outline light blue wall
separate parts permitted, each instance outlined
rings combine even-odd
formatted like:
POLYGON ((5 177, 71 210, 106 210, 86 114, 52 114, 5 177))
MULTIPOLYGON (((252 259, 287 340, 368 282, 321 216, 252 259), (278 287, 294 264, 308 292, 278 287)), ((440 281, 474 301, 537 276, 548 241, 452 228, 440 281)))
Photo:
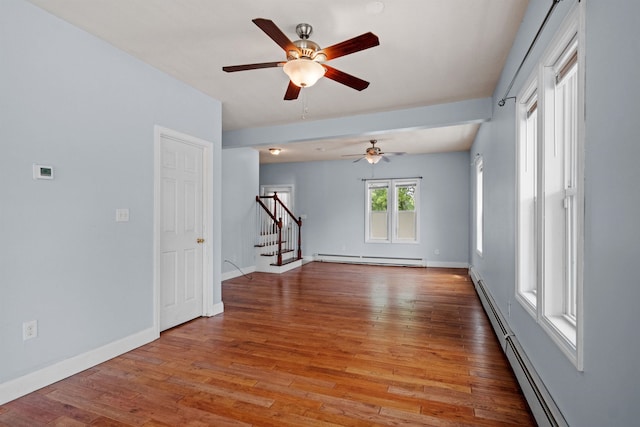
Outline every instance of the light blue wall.
POLYGON ((222 154, 222 179, 224 183, 222 203, 222 222, 224 226, 222 230, 222 246, 223 250, 222 267, 224 273, 235 272, 238 276, 240 273, 233 264, 246 273, 245 269, 255 267, 255 255, 254 251, 256 222, 255 215, 255 197, 259 192, 259 152, 251 148, 237 148, 235 149, 223 149, 222 154))
POLYGON ((354 164, 351 160, 298 163, 267 164, 260 167, 260 185, 294 184, 295 189, 295 215, 308 215, 303 222, 303 256, 311 256, 318 253, 351 255, 424 258, 429 263, 450 263, 467 265, 469 249, 469 181, 470 161, 468 152, 397 156, 389 163, 381 162, 373 167, 364 161, 354 164), (420 244, 364 244, 365 229, 365 195, 363 178, 398 178, 422 176, 421 189, 420 244), (434 254, 437 248, 441 254, 434 254))
MULTIPOLYGON (((221 104, 22 0, 1 0, 0 5, 0 379, 1 383, 153 327, 153 157, 154 125, 159 125, 214 142, 214 154, 221 152, 221 104), (33 181, 32 162, 53 165, 55 181, 33 181), (38 319, 39 337, 28 341, 22 341, 22 322, 38 319), (130 222, 115 223, 115 208, 130 208, 130 222)), ((213 194, 220 200, 220 156, 215 154, 213 194)), ((214 245, 217 256, 213 277, 220 277, 219 240, 214 245)), ((219 236, 220 216, 217 212, 215 228, 219 236)))
MULTIPOLYGON (((640 64, 640 32, 637 21, 640 16, 640 2, 630 0, 609 2, 582 0, 586 11, 586 117, 584 311, 584 372, 578 372, 545 333, 514 299, 515 263, 515 110, 512 99, 503 108, 495 107, 493 120, 483 125, 470 153, 482 153, 484 160, 485 198, 485 249, 483 259, 472 253, 470 262, 478 269, 503 313, 508 314, 511 301, 509 323, 571 426, 636 426, 640 415, 640 370, 636 367, 640 356, 638 335, 640 288, 636 263, 640 256, 640 193, 637 188, 640 181, 638 125, 640 90, 638 71, 640 64)), ((550 5, 550 1, 532 0, 495 95, 495 103, 501 97, 550 5)), ((510 95, 517 93, 563 18, 576 1, 561 2, 542 38, 523 70, 510 95)))

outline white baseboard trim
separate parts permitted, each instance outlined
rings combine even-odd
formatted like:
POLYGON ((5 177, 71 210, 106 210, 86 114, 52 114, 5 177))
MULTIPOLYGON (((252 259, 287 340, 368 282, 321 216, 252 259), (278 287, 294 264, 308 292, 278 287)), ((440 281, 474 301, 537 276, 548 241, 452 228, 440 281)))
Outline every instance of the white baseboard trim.
POLYGON ((438 268, 460 268, 467 269, 469 268, 469 264, 464 262, 449 262, 431 261, 427 261, 426 265, 427 267, 438 268))
POLYGON ((510 364, 531 411, 536 421, 539 426, 560 427, 568 427, 568 424, 534 367, 507 321, 496 304, 489 290, 480 275, 474 268, 470 266, 469 273, 479 298, 503 350, 510 364))
POLYGON ((153 327, 95 349, 59 362, 39 370, 0 384, 0 404, 6 403, 51 384, 78 373, 153 341, 159 337, 156 329, 153 327))
POLYGON ((220 302, 215 304, 214 303, 211 316, 214 316, 220 314, 224 312, 224 303, 222 302, 220 302))
POLYGON ((292 270, 298 268, 302 266, 302 260, 296 260, 288 263, 281 266, 276 266, 269 264, 258 265, 257 271, 266 273, 277 274, 281 274, 292 270))
POLYGON ((421 258, 384 257, 373 256, 355 255, 327 254, 314 254, 315 261, 324 262, 344 263, 361 264, 386 265, 395 266, 401 266, 424 267, 426 266, 425 260, 421 258))
POLYGON ((237 269, 234 268, 234 270, 222 273, 221 278, 222 282, 223 281, 231 279, 242 276, 244 272, 244 274, 248 274, 252 273, 256 271, 256 266, 253 266, 249 267, 245 267, 241 268, 242 272, 237 269))

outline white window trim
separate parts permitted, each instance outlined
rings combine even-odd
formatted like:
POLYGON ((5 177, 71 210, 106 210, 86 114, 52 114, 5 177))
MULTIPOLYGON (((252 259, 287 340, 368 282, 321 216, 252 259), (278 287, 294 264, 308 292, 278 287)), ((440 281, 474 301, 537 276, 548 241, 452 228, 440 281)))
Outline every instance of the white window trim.
POLYGON ((479 154, 475 160, 475 175, 476 179, 475 196, 475 227, 476 231, 475 236, 475 249, 477 254, 481 257, 483 256, 484 242, 484 170, 483 157, 479 154))
MULTIPOLYGON (((545 129, 545 125, 554 115, 554 107, 548 107, 554 103, 552 95, 555 84, 556 66, 557 62, 566 55, 566 48, 577 40, 578 50, 578 87, 577 160, 576 181, 577 185, 575 198, 577 215, 576 254, 576 318, 571 318, 558 310, 551 310, 546 299, 547 295, 546 288, 553 285, 545 283, 544 257, 544 223, 541 223, 536 232, 537 279, 538 285, 536 292, 522 292, 516 275, 516 298, 526 310, 533 316, 543 329, 576 367, 579 371, 583 371, 583 334, 583 264, 584 242, 584 156, 585 124, 584 119, 585 65, 585 13, 583 4, 579 2, 567 16, 544 54, 534 74, 527 82, 518 98, 524 100, 533 83, 537 91, 539 116, 538 123, 538 142, 544 151, 545 139, 553 137, 554 129, 545 129)), ((542 219, 545 213, 544 200, 540 199, 536 206, 536 216, 542 219)), ((539 167, 538 186, 541 190, 544 177, 544 160, 539 167)), ((520 112, 516 117, 519 131, 522 116, 520 112)), ((517 217, 518 231, 519 233, 519 222, 517 217)), ((545 157, 539 155, 540 160, 545 157)), ((518 265, 516 271, 518 275, 518 265)))
MULTIPOLYGON (((538 311, 541 325, 565 354, 579 370, 583 371, 583 309, 582 298, 584 223, 584 141, 585 127, 584 120, 585 66, 584 53, 585 49, 584 16, 584 8, 581 2, 568 15, 543 58, 540 69, 540 81, 544 84, 544 89, 539 95, 543 104, 547 107, 555 101, 549 98, 552 92, 552 88, 555 83, 555 71, 554 66, 560 58, 564 56, 566 48, 575 40, 578 46, 578 110, 577 139, 578 143, 577 152, 576 188, 577 192, 575 197, 577 214, 576 220, 577 226, 575 263, 576 261, 576 316, 575 323, 567 320, 565 315, 557 311, 551 311, 546 300, 546 293, 550 288, 544 282, 544 270, 543 273, 543 285, 540 294, 538 311)), ((541 133, 543 140, 540 145, 545 146, 544 139, 553 136, 549 134, 541 133)), ((543 114, 540 129, 544 129, 544 122, 547 117, 543 114)), ((548 107, 545 114, 551 113, 548 107)))
POLYGON ((373 243, 377 244, 382 243, 391 243, 391 234, 389 233, 391 217, 391 213, 389 208, 391 205, 390 201, 391 195, 391 185, 390 180, 370 180, 365 182, 364 190, 365 192, 365 243, 373 243), (387 234, 388 238, 382 239, 370 238, 371 199, 369 195, 370 187, 375 184, 387 184, 387 234))
POLYGON ((420 240, 420 179, 395 179, 391 181, 392 192, 391 196, 393 201, 393 212, 390 220, 392 231, 392 243, 419 244, 420 240), (399 212, 398 199, 396 196, 397 187, 406 185, 415 185, 414 203, 415 209, 414 208, 415 216, 415 239, 398 238, 398 222, 399 212))
POLYGON ((408 179, 391 179, 369 180, 365 181, 365 243, 384 244, 420 244, 420 192, 420 178, 410 178, 408 179), (398 206, 396 194, 396 187, 409 184, 416 186, 415 199, 416 222, 415 227, 416 235, 415 239, 403 239, 397 237, 397 230, 398 206), (369 190, 371 184, 386 184, 388 189, 387 196, 387 211, 388 215, 387 222, 387 239, 376 239, 370 238, 370 229, 371 207, 369 196, 369 190))
MULTIPOLYGON (((517 103, 516 123, 516 127, 518 134, 516 149, 516 250, 516 299, 526 310, 530 315, 537 319, 538 316, 537 311, 537 286, 535 291, 531 290, 523 290, 524 286, 520 282, 521 275, 520 268, 520 230, 521 226, 520 203, 521 174, 520 171, 521 149, 521 141, 526 138, 527 129, 524 125, 526 121, 532 97, 536 97, 538 103, 539 101, 537 93, 538 89, 538 74, 537 69, 527 80, 522 91, 517 95, 517 100, 523 100, 517 103)), ((540 248, 538 230, 534 231, 534 238, 536 242, 535 252, 536 260, 538 260, 540 255, 540 248)), ((534 214, 536 218, 539 216, 537 200, 534 200, 534 214)), ((536 282, 540 276, 538 268, 536 266, 536 282)), ((536 261, 536 265, 540 264, 536 261)))

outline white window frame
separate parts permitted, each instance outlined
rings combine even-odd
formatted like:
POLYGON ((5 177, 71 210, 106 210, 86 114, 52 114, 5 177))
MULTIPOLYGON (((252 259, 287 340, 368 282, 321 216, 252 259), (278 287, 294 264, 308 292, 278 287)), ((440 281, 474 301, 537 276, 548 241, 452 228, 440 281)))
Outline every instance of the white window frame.
MULTIPOLYGON (((535 91, 537 98, 537 147, 535 221, 535 238, 532 244, 536 259, 536 288, 522 284, 520 267, 522 254, 520 250, 521 227, 520 220, 520 181, 517 185, 518 192, 516 278, 516 298, 579 370, 583 370, 583 295, 582 290, 583 272, 584 218, 584 90, 585 86, 584 53, 584 7, 579 3, 568 15, 545 52, 534 74, 525 84, 518 98, 522 100, 518 105, 517 122, 519 151, 525 129, 528 100, 535 91), (577 52, 577 71, 567 73, 564 81, 574 77, 568 97, 576 100, 576 106, 573 110, 560 102, 565 96, 562 81, 556 83, 556 77, 573 52, 577 52), (563 119, 567 111, 571 122, 567 125, 563 119), (534 288, 535 299, 530 298, 534 288)), ((517 176, 520 180, 520 150, 516 156, 517 176)))
POLYGON ((390 180, 370 180, 365 182, 365 243, 391 243, 391 238, 390 228, 391 208, 390 197, 391 189, 390 180), (387 236, 385 239, 377 238, 372 238, 370 229, 371 227, 371 218, 372 214, 371 205, 370 191, 375 188, 382 188, 383 186, 387 188, 387 226, 386 224, 387 236))
POLYGON ((409 178, 407 179, 391 179, 369 180, 365 181, 365 243, 419 244, 420 240, 420 178, 409 178), (397 188, 401 187, 413 184, 416 188, 414 196, 415 208, 415 239, 401 238, 398 235, 398 229, 399 209, 397 197, 397 188), (371 217, 371 201, 369 197, 369 190, 376 186, 387 186, 387 239, 378 239, 370 237, 371 217))
POLYGON ((479 155, 475 159, 475 180, 476 184, 475 191, 475 248, 478 255, 482 257, 483 253, 484 239, 484 174, 483 157, 479 155))
POLYGON ((531 315, 537 318, 538 278, 538 264, 540 246, 538 232, 539 230, 538 200, 538 151, 539 147, 538 130, 538 81, 536 72, 530 76, 522 91, 517 97, 517 124, 518 135, 516 151, 516 193, 517 197, 516 220, 516 298, 531 315), (528 206, 526 199, 530 194, 522 190, 526 184, 534 186, 532 206, 528 206), (529 230, 528 226, 532 226, 533 230, 529 230))

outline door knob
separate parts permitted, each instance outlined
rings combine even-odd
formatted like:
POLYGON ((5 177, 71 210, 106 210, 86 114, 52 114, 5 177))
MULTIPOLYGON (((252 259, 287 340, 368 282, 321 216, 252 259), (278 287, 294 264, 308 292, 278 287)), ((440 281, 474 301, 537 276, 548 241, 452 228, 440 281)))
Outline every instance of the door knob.
POLYGON ((201 244, 205 242, 205 239, 203 238, 198 238, 197 241, 198 244, 201 244))

